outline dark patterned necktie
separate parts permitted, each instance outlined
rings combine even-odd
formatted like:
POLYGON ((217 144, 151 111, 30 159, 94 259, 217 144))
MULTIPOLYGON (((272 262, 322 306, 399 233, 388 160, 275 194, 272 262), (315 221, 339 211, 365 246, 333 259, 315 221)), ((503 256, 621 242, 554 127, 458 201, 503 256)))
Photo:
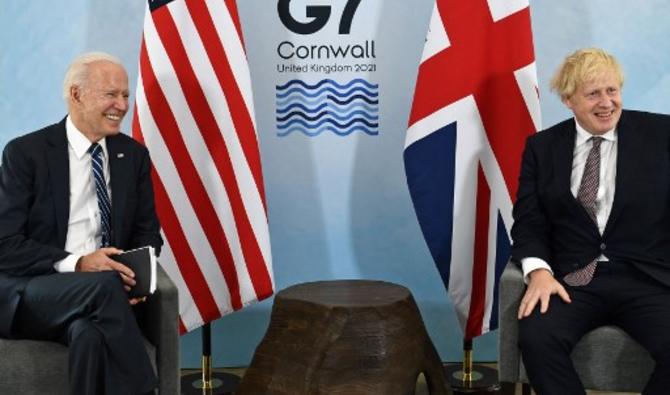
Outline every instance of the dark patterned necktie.
POLYGON ((89 149, 92 161, 92 168, 98 204, 101 219, 102 237, 101 247, 109 247, 111 240, 111 202, 107 190, 103 169, 102 147, 98 144, 94 142, 89 149))
MULTIPOLYGON (((600 145, 603 139, 600 137, 591 137, 592 147, 587 158, 581 183, 577 195, 577 199, 585 209, 592 220, 598 225, 596 216, 597 210, 597 204, 596 199, 599 186, 600 176, 600 145)), ((569 285, 574 286, 580 286, 587 285, 592 279, 598 262, 594 260, 583 268, 568 274, 564 277, 564 281, 569 285)))

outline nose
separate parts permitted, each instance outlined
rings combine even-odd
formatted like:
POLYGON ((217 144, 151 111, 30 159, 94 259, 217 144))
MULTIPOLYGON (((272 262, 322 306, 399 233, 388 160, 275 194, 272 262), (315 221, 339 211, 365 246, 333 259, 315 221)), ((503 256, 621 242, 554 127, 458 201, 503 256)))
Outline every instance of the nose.
POLYGON ((612 104, 612 100, 606 95, 600 95, 599 99, 598 104, 600 107, 610 107, 612 104))
POLYGON ((128 106, 129 106, 128 102, 128 98, 122 95, 118 95, 116 100, 115 103, 115 107, 119 110, 124 112, 128 110, 128 106))

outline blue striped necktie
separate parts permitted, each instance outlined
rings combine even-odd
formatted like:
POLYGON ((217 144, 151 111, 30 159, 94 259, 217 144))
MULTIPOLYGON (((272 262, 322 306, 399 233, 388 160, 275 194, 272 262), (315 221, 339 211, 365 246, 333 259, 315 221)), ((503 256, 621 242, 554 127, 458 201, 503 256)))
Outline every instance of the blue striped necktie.
POLYGON ((104 173, 102 148, 98 143, 93 143, 89 149, 92 161, 92 168, 101 220, 102 238, 101 247, 109 247, 111 240, 111 202, 107 190, 104 173))

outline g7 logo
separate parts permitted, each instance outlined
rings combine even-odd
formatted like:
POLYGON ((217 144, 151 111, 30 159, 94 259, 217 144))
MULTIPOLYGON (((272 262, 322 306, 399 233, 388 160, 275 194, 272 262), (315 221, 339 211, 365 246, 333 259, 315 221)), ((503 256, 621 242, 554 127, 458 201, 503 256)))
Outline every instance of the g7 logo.
MULTIPOLYGON (((306 23, 299 22, 290 14, 290 4, 291 0, 279 0, 277 6, 280 19, 285 26, 294 33, 305 35, 315 33, 324 27, 327 23, 330 17, 331 11, 331 6, 321 6, 312 5, 306 6, 306 16, 313 19, 306 23)), ((361 0, 348 0, 340 19, 338 34, 349 34, 354 15, 361 0)))

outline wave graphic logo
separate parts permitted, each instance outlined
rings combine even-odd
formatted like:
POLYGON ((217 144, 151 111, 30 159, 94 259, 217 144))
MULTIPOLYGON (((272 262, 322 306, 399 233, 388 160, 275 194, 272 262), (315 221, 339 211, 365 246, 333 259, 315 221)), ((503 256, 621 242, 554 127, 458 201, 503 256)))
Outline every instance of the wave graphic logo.
POLYGON ((370 83, 363 79, 357 78, 343 85, 331 79, 324 79, 313 85, 308 84, 301 80, 290 80, 285 85, 276 85, 276 106, 277 136, 284 137, 296 131, 310 137, 314 137, 328 131, 340 136, 347 136, 358 131, 371 135, 378 135, 379 120, 378 116, 379 104, 379 85, 370 83))

